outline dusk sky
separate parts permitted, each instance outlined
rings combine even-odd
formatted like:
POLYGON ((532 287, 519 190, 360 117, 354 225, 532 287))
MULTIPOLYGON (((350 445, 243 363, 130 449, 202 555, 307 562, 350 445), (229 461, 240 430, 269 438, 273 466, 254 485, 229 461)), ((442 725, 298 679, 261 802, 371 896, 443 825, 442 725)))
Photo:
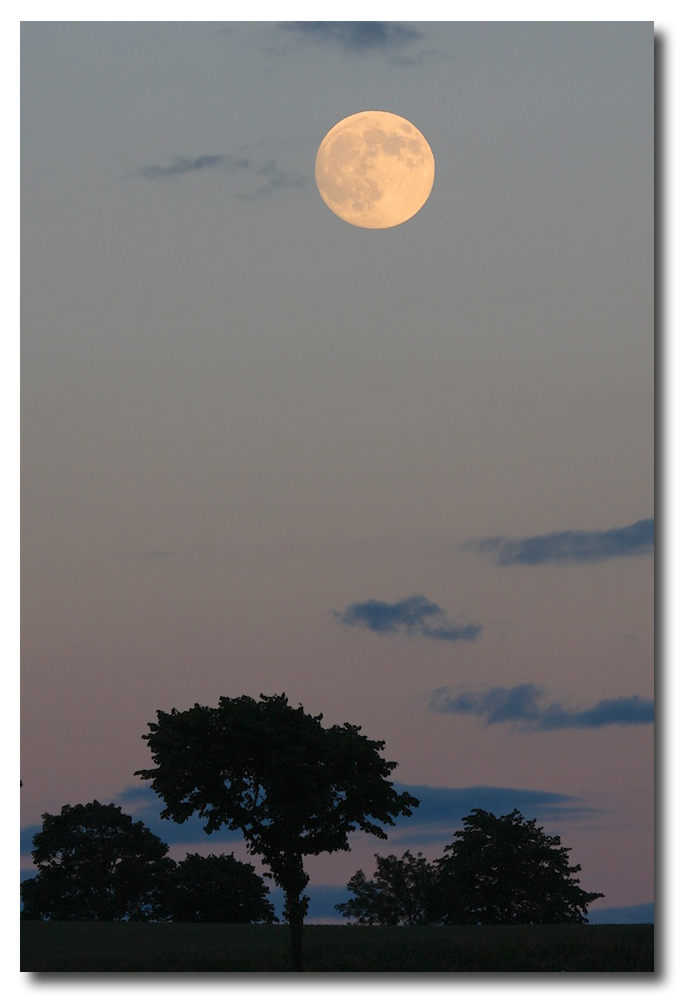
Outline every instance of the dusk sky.
POLYGON ((398 765, 391 778, 422 800, 413 817, 396 823, 386 842, 360 834, 349 852, 308 859, 312 919, 331 919, 355 870, 374 871, 374 855, 412 851, 438 858, 471 808, 522 812, 570 847, 584 890, 605 893, 589 911, 653 903, 653 659, 654 499, 653 22, 38 22, 24 22, 21 30, 22 309, 22 876, 31 874, 31 839, 45 813, 94 799, 119 805, 163 837, 178 861, 188 850, 248 857, 241 839, 158 820, 161 804, 133 772, 153 765, 143 735, 160 710, 282 692, 326 723, 357 723, 398 765), (414 123, 435 155, 435 182, 427 203, 409 222, 386 230, 359 229, 334 216, 318 194, 313 171, 319 143, 337 121, 368 108, 390 111, 414 123))

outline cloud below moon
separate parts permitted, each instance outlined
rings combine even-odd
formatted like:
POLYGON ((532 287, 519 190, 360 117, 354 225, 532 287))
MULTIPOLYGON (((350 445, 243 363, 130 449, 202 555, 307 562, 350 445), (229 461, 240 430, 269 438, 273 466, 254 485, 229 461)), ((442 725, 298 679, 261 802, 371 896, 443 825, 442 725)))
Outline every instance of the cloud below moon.
POLYGON ((415 636, 445 641, 471 641, 476 639, 483 633, 481 624, 454 622, 440 606, 421 595, 413 595, 391 603, 371 599, 349 605, 345 610, 332 612, 334 619, 344 625, 365 628, 370 631, 378 633, 404 633, 415 636))
POLYGON ((523 538, 512 539, 500 536, 466 543, 463 547, 482 553, 491 553, 497 565, 537 565, 549 563, 574 563, 597 562, 609 559, 650 554, 654 547, 654 521, 651 517, 626 526, 602 530, 570 530, 523 538))
POLYGON ((551 731, 565 729, 597 729, 610 726, 648 725, 654 722, 654 703, 652 699, 637 695, 604 699, 586 707, 569 706, 559 702, 546 700, 544 688, 532 683, 524 683, 509 688, 497 686, 471 690, 455 690, 449 687, 442 687, 434 690, 429 706, 431 711, 448 714, 473 715, 483 720, 486 726, 507 723, 519 731, 551 731))

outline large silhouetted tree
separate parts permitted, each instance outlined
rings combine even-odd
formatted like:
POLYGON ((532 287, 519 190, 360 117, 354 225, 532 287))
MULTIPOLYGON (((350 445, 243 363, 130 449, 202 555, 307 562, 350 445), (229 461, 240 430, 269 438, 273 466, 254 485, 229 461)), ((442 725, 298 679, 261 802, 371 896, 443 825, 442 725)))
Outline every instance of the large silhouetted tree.
POLYGON ((276 920, 273 905, 268 897, 269 889, 252 865, 238 861, 233 854, 203 856, 189 853, 177 866, 171 881, 169 901, 173 920, 179 922, 270 923, 276 920))
POLYGON ((445 849, 445 855, 437 863, 444 895, 444 922, 451 924, 532 924, 587 923, 587 908, 589 903, 604 894, 583 892, 574 876, 580 869, 580 865, 570 867, 568 859, 570 848, 562 848, 560 837, 546 835, 534 820, 526 821, 517 810, 500 817, 479 808, 463 818, 464 828, 455 832, 456 840, 445 849))
POLYGON ((377 864, 373 879, 367 879, 363 871, 359 870, 348 882, 347 889, 353 894, 353 898, 335 907, 342 915, 359 924, 376 925, 420 925, 440 922, 439 880, 436 866, 425 859, 421 853, 415 856, 406 850, 402 857, 376 855, 377 864))
POLYGON ((205 820, 208 834, 223 826, 243 832, 251 855, 260 855, 285 895, 285 916, 290 926, 293 970, 302 971, 302 930, 308 899, 303 892, 309 880, 303 865, 306 856, 349 849, 348 835, 357 828, 386 840, 382 824, 392 824, 395 815, 408 815, 419 802, 406 792, 398 794, 387 777, 397 764, 381 758, 384 742, 367 740, 358 726, 347 724, 323 728, 320 716, 307 715, 302 706, 292 708, 284 695, 219 699, 218 708, 197 705, 185 711, 157 712, 158 723, 149 723, 149 733, 145 734, 156 768, 137 771, 167 804, 161 815, 181 823, 197 811, 205 820))
POLYGON ((58 815, 43 814, 43 828, 33 836, 33 856, 38 875, 21 883, 24 919, 80 920, 132 920, 163 919, 169 916, 165 904, 168 883, 175 863, 166 857, 168 847, 139 821, 135 822, 114 804, 102 805, 96 800, 85 805, 64 805, 58 815))

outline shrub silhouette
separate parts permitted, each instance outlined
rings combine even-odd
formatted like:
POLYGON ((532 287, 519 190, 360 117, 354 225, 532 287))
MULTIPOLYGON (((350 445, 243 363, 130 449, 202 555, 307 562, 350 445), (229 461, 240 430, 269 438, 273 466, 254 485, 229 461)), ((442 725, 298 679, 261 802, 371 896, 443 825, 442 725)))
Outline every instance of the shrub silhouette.
POLYGON ((177 922, 268 923, 275 921, 274 907, 268 898, 269 890, 252 865, 238 861, 233 854, 209 855, 189 854, 177 865, 171 880, 170 891, 170 907, 173 920, 177 922))

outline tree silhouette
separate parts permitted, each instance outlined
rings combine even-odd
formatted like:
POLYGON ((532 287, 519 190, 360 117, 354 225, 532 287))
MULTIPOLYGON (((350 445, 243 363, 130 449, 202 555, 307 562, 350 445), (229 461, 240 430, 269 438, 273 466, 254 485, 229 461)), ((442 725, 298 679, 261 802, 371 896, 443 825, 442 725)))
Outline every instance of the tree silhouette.
POLYGON ((358 828, 385 840, 387 836, 379 823, 392 825, 395 815, 408 815, 419 802, 407 793, 397 794, 387 777, 397 764, 381 759, 384 742, 368 740, 356 725, 321 726, 322 715, 313 716, 290 706, 284 693, 255 700, 246 696, 233 699, 222 696, 216 709, 197 705, 186 711, 157 712, 158 723, 150 723, 146 739, 156 767, 135 772, 148 781, 167 806, 161 815, 181 823, 197 811, 206 821, 207 834, 223 826, 243 832, 251 855, 260 855, 285 895, 285 915, 290 927, 293 971, 302 971, 302 928, 309 898, 303 894, 309 879, 304 869, 304 856, 349 849, 348 834, 358 828))
POLYGON ((34 847, 32 854, 39 874, 21 883, 24 919, 83 920, 132 920, 163 919, 168 916, 164 903, 168 881, 175 863, 166 857, 168 847, 139 821, 135 822, 116 805, 102 805, 96 800, 85 805, 64 805, 59 815, 43 814, 43 827, 33 838, 34 847))
POLYGON ((435 866, 427 861, 420 852, 416 857, 406 850, 402 857, 376 855, 377 865, 373 880, 367 879, 361 869, 348 881, 347 888, 352 893, 354 898, 345 903, 336 904, 336 909, 343 915, 359 924, 375 925, 419 925, 439 922, 441 916, 438 883, 438 874, 435 866))
POLYGON ((454 833, 457 839, 445 849, 445 856, 437 862, 444 899, 443 921, 450 924, 528 924, 587 923, 587 905, 604 894, 583 892, 574 876, 581 866, 570 866, 568 860, 569 848, 562 848, 559 836, 547 836, 534 820, 526 821, 517 810, 500 817, 480 809, 475 809, 463 819, 464 828, 454 833))
POLYGON ((171 880, 170 893, 170 906, 173 920, 178 922, 267 923, 275 921, 274 907, 268 898, 269 890, 252 865, 238 861, 232 853, 204 857, 198 854, 189 854, 178 864, 171 880))

